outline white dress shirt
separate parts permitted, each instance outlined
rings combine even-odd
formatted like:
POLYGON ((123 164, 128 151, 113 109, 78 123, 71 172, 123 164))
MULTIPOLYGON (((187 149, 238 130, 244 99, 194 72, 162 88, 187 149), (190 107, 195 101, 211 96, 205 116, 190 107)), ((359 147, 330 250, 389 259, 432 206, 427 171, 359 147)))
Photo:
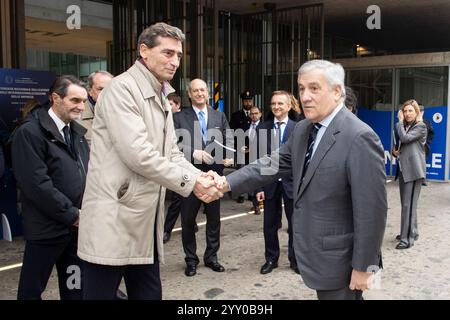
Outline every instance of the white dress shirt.
MULTIPOLYGON (((63 129, 66 125, 54 112, 52 108, 50 108, 48 112, 49 115, 55 123, 64 141, 65 141, 65 139, 63 129)), ((70 129, 70 122, 68 125, 70 129)))
POLYGON ((202 109, 196 108, 198 107, 193 106, 193 110, 194 110, 196 114, 198 119, 200 119, 199 114, 202 111, 204 114, 204 116, 206 124, 207 126, 208 122, 208 107, 206 106, 202 109))
MULTIPOLYGON (((284 137, 284 135, 287 125, 289 118, 288 116, 282 120, 281 121, 276 118, 274 120, 274 128, 278 128, 276 127, 278 126, 278 122, 281 122, 280 127, 281 125, 281 141, 283 141, 284 137)), ((275 137, 278 132, 278 131, 279 130, 275 129, 275 137)))
POLYGON ((313 151, 311 158, 312 159, 319 145, 321 140, 327 129, 333 120, 336 116, 341 110, 344 106, 342 102, 332 113, 321 121, 319 122, 322 126, 319 130, 314 144, 313 151))

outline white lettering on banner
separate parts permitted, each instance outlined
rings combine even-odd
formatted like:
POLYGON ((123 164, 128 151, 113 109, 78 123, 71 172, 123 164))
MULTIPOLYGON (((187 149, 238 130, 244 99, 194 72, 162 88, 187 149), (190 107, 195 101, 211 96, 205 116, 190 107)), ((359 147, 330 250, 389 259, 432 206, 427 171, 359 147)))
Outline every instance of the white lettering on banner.
POLYGON ((385 164, 387 164, 392 161, 394 166, 395 164, 396 166, 397 160, 396 158, 392 156, 391 152, 389 150, 385 150, 385 164))
MULTIPOLYGON (((426 167, 429 168, 438 169, 442 169, 443 167, 443 154, 432 154, 431 159, 431 164, 427 163, 426 167)), ((386 150, 385 151, 385 164, 392 162, 393 166, 397 164, 397 158, 393 157, 390 151, 386 150)))
POLYGON ((67 8, 67 14, 71 14, 70 15, 66 22, 67 27, 70 31, 75 29, 80 30, 81 28, 81 10, 79 6, 75 5, 72 5, 67 8))
POLYGON ((432 154, 432 158, 431 165, 429 164, 427 164, 427 168, 440 169, 442 169, 442 161, 443 155, 441 154, 432 154))

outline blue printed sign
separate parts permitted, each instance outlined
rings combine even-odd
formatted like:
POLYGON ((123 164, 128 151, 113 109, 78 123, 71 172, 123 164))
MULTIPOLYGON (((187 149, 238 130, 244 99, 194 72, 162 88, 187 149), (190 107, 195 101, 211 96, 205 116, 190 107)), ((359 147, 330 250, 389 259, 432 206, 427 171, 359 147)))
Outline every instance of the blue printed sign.
POLYGON ((55 79, 55 75, 50 72, 33 71, 14 69, 0 69, 0 126, 1 136, 4 140, 8 136, 12 129, 19 119, 21 109, 29 100, 36 99, 42 102, 48 100, 47 95, 49 89, 55 79))
MULTIPOLYGON (((447 122, 448 106, 439 107, 425 108, 424 118, 430 121, 435 133, 434 138, 430 146, 430 154, 427 159, 427 179, 445 181, 445 175, 446 152, 447 122)), ((393 163, 393 176, 396 172, 396 159, 391 156, 393 131, 391 125, 393 114, 391 111, 379 111, 360 108, 358 111, 358 117, 363 121, 373 128, 375 132, 379 135, 385 151, 386 171, 388 175, 390 174, 391 160, 393 163)), ((398 122, 396 113, 394 117, 396 123, 398 122)))
MULTIPOLYGON (((55 79, 55 74, 48 72, 33 71, 13 69, 0 69, 0 139, 6 143, 14 127, 18 124, 20 117, 20 111, 29 100, 36 99, 41 103, 48 100, 47 94, 55 79)), ((21 234, 21 225, 20 218, 17 212, 16 187, 13 175, 11 169, 7 168, 0 185, 0 215, 4 214, 8 220, 11 231, 13 237, 21 234)), ((0 239, 3 237, 0 226, 0 239)))
POLYGON ((358 117, 363 121, 369 125, 378 135, 383 145, 385 152, 386 172, 389 176, 390 172, 391 160, 390 150, 392 149, 391 136, 392 129, 391 131, 392 111, 379 111, 360 108, 358 110, 358 117))
POLYGON ((446 149, 447 141, 448 106, 441 107, 425 108, 424 119, 429 120, 434 130, 434 138, 430 146, 430 154, 427 159, 427 178, 434 180, 445 180, 445 167, 447 151, 446 149))

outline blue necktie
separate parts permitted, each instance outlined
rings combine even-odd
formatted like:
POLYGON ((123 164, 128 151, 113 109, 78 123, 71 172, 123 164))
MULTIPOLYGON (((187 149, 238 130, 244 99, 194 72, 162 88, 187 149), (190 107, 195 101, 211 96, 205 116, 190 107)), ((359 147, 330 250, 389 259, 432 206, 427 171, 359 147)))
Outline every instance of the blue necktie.
POLYGON ((205 113, 202 111, 201 110, 198 114, 201 128, 203 141, 205 144, 207 140, 207 126, 205 118, 205 113))

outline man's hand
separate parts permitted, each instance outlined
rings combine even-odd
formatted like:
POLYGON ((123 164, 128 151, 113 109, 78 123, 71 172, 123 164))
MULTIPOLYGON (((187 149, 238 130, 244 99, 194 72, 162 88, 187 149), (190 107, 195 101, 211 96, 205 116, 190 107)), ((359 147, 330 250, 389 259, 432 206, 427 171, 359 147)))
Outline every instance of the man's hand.
POLYGON ((264 192, 260 192, 256 194, 256 198, 258 202, 264 201, 265 199, 265 194, 264 192))
POLYGON ((214 163, 214 159, 210 154, 205 151, 201 150, 195 150, 193 153, 193 155, 194 159, 198 161, 198 162, 205 163, 209 165, 213 164, 214 163))
POLYGON ((234 162, 234 160, 232 159, 224 159, 224 166, 228 168, 232 166, 233 166, 234 162))
POLYGON ((202 202, 209 203, 215 201, 223 197, 223 193, 216 187, 216 183, 212 177, 208 175, 202 174, 197 180, 194 187, 194 193, 202 202))
POLYGON ((227 183, 226 177, 218 175, 217 173, 213 171, 210 171, 207 173, 202 174, 205 176, 205 175, 213 179, 214 179, 215 186, 220 192, 224 194, 230 191, 229 188, 228 181, 227 183))
POLYGON ((79 226, 79 217, 73 225, 73 227, 74 227, 78 228, 79 226))
POLYGON ((375 274, 371 272, 363 272, 355 270, 354 269, 352 273, 351 282, 349 288, 352 290, 357 290, 364 291, 370 289, 371 286, 374 280, 375 274))

